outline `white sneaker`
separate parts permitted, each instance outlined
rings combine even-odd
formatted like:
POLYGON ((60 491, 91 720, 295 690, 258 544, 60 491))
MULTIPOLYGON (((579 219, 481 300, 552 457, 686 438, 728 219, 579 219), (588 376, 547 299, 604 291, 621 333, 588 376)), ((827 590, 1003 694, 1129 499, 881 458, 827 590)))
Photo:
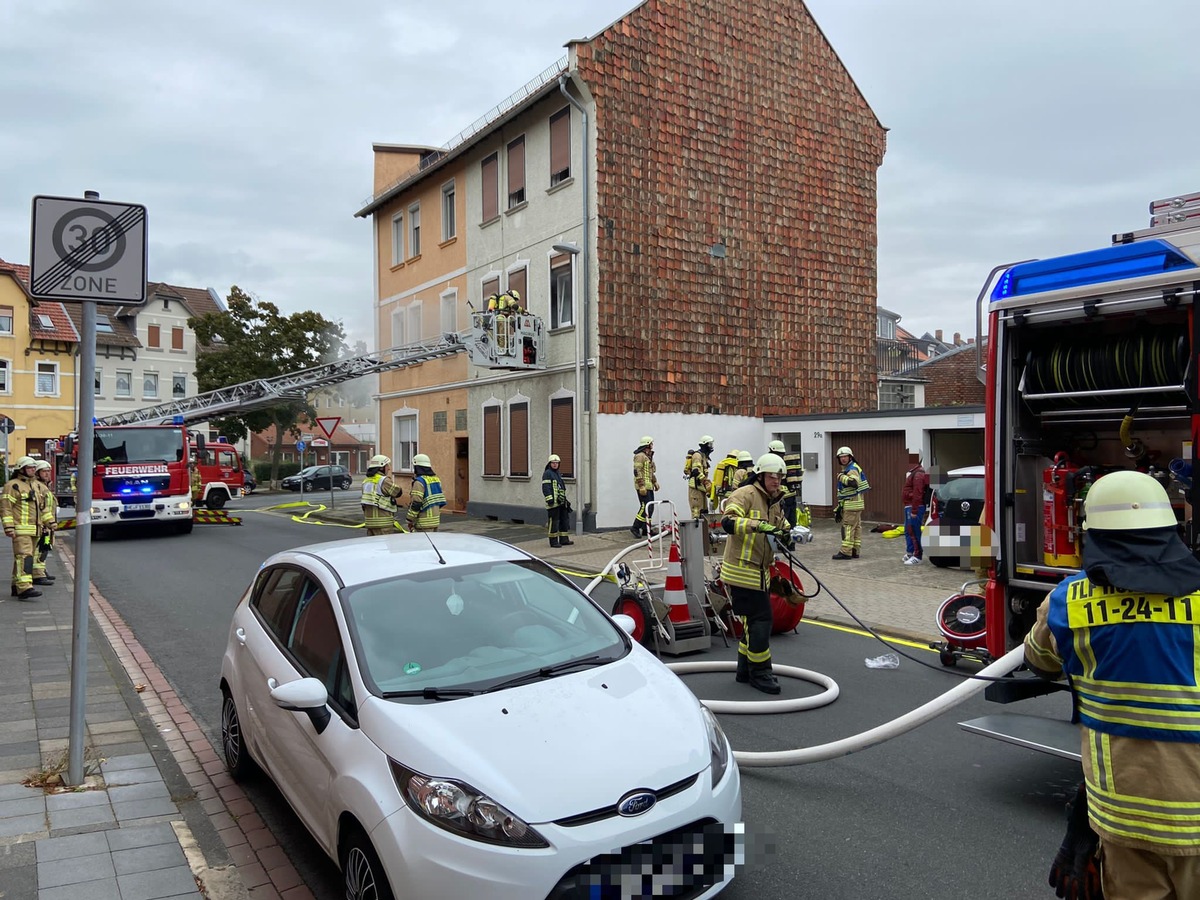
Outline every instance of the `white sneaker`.
POLYGON ((915 556, 911 556, 907 560, 903 563, 910 566, 920 564, 922 561, 921 557, 915 556))
POLYGON ((906 564, 911 557, 910 553, 905 552, 901 560, 906 564))

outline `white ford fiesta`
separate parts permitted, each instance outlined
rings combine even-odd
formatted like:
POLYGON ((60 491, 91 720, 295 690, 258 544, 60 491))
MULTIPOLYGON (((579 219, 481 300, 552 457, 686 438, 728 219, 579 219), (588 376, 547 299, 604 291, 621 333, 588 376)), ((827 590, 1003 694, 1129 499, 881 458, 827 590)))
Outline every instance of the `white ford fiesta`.
POLYGON ((724 732, 683 683, 568 580, 534 557, 506 544, 473 535, 439 533, 362 538, 291 549, 268 559, 237 606, 222 667, 222 742, 227 765, 236 778, 262 767, 344 875, 347 897, 516 900, 715 896, 729 883, 742 854, 740 777, 724 732))

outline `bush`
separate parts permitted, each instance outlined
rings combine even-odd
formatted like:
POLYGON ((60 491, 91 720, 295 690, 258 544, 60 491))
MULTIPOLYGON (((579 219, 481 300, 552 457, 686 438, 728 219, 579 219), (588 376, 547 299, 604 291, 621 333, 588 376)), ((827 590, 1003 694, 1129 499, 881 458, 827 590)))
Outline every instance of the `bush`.
MULTIPOLYGON (((257 482, 265 486, 270 479, 271 465, 270 460, 255 460, 250 462, 250 467, 257 482)), ((278 476, 280 480, 291 475, 298 473, 301 468, 298 462, 285 462, 280 463, 278 476)))

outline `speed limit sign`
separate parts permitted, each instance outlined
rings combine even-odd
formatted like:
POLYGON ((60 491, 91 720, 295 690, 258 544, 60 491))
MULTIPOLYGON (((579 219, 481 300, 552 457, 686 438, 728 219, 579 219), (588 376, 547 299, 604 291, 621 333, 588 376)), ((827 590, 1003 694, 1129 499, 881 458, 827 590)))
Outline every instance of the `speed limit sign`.
POLYGON ((143 305, 146 301, 147 271, 146 244, 146 209, 143 205, 103 202, 93 199, 34 196, 32 208, 30 290, 35 298, 62 301, 98 300, 131 305, 143 305))

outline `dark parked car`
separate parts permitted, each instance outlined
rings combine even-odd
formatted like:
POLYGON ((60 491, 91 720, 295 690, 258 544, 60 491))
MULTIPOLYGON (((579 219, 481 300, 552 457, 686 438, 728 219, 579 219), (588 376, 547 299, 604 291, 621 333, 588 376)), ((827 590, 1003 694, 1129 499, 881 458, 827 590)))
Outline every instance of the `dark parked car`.
POLYGON ((281 487, 287 490, 300 491, 303 484, 303 491, 326 490, 336 487, 343 490, 348 489, 352 483, 352 477, 344 466, 330 465, 306 467, 296 474, 285 478, 281 481, 281 487))
POLYGON ((980 540, 980 524, 985 494, 984 467, 979 465, 953 469, 947 473, 947 480, 934 490, 924 542, 926 559, 939 567, 959 566, 971 567, 971 557, 980 555, 980 548, 972 548, 972 543, 980 540))

